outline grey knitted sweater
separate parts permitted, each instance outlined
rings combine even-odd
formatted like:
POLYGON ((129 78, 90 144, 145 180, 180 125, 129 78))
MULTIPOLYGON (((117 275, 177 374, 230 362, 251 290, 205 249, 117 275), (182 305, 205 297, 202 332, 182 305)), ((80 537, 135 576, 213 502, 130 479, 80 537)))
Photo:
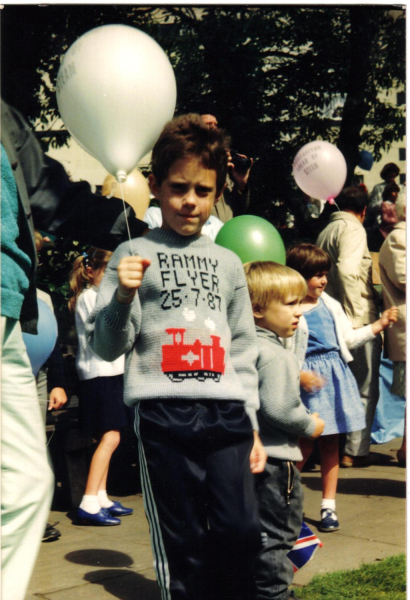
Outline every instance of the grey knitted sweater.
POLYGON ((259 423, 261 440, 269 457, 283 460, 298 461, 302 459, 302 455, 298 445, 298 436, 310 437, 313 433, 315 428, 315 423, 300 399, 300 380, 298 364, 295 356, 291 351, 284 348, 275 333, 258 326, 256 328, 259 352, 257 363, 259 379, 259 394, 261 407, 257 414, 259 423))
POLYGON ((130 305, 120 304, 115 297, 118 284, 117 268, 120 258, 131 255, 130 242, 120 244, 109 262, 99 291, 95 308, 86 325, 88 339, 94 351, 104 360, 111 361, 125 353, 125 403, 131 406, 142 400, 150 399, 219 400, 238 400, 244 402, 254 429, 258 429, 256 414, 258 407, 257 342, 250 300, 242 264, 234 253, 213 243, 207 236, 181 236, 173 231, 156 228, 144 237, 132 240, 133 253, 151 260, 151 264, 145 272, 142 284, 130 305))

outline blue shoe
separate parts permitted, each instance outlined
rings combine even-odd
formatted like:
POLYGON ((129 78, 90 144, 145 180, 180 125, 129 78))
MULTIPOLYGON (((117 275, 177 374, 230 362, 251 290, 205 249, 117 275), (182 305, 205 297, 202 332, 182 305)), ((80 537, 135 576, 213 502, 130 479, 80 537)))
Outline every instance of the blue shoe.
POLYGON ((321 509, 321 521, 319 526, 319 530, 323 532, 331 532, 339 530, 340 528, 336 513, 331 509, 321 509))
POLYGON ((112 516, 107 509, 101 508, 99 512, 95 514, 89 513, 80 508, 79 508, 77 512, 77 516, 79 523, 83 525, 93 525, 110 526, 117 525, 121 524, 121 520, 112 516))
POLYGON ((106 509, 112 516, 125 516, 129 515, 133 513, 133 509, 124 507, 120 502, 116 501, 114 501, 112 506, 110 508, 106 509))

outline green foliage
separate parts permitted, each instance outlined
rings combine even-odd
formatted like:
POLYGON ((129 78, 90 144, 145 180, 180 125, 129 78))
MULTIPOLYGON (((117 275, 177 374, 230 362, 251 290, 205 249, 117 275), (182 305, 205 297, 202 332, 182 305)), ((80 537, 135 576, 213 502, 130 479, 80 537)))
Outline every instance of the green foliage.
MULTIPOLYGON (((386 98, 380 93, 387 89, 401 89, 405 80, 405 11, 396 9, 394 19, 389 6, 363 5, 229 5, 145 7, 119 4, 89 5, 5 6, 2 11, 3 95, 27 116, 45 123, 58 117, 54 85, 62 55, 77 38, 90 29, 107 23, 122 23, 140 28, 157 40, 167 53, 174 67, 178 90, 177 113, 193 112, 214 113, 233 138, 233 148, 255 159, 251 180, 251 211, 283 227, 286 217, 285 201, 292 197, 301 197, 292 178, 292 160, 301 146, 315 139, 325 139, 339 145, 348 163, 350 180, 359 158, 359 149, 366 144, 376 158, 404 133, 404 105, 397 107, 394 97, 386 98), (322 108, 341 93, 346 99, 341 122, 324 117, 322 108)), ((67 141, 63 133, 55 137, 51 135, 43 138, 44 145, 62 146, 67 141)))
POLYGON ((406 561, 405 554, 387 558, 379 562, 362 565, 358 570, 338 571, 321 576, 315 576, 307 586, 297 589, 297 597, 308 600, 321 600, 325 599, 334 600, 406 600, 406 561))

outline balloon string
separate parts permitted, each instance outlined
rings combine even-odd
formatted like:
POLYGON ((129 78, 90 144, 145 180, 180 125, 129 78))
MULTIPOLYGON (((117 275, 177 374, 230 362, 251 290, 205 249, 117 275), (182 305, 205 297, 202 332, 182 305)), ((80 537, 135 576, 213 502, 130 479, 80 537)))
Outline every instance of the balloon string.
POLYGON ((340 210, 340 209, 338 205, 335 200, 334 196, 331 196, 327 198, 327 202, 331 205, 335 205, 337 208, 339 212, 340 210))
POLYGON ((129 225, 127 213, 125 200, 124 199, 123 188, 122 183, 119 183, 123 205, 124 212, 125 218, 128 234, 129 239, 131 256, 134 256, 134 252, 132 244, 132 240, 129 225))
MULTIPOLYGON (((381 286, 382 290, 386 295, 388 299, 393 307, 396 307, 397 305, 394 301, 390 294, 386 288, 386 287, 381 281, 381 286)), ((393 322, 392 322, 389 324, 389 328, 392 328, 393 326, 393 322)))
POLYGON ((391 302, 392 306, 397 306, 393 299, 392 298, 390 294, 386 288, 386 287, 381 281, 381 285, 382 289, 385 293, 390 302, 391 302))

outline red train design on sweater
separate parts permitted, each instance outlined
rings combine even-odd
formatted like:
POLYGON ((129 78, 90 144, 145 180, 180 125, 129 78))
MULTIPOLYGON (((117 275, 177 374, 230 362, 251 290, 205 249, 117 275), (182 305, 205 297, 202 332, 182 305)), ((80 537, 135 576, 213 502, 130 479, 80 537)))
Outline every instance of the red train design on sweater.
POLYGON ((185 379, 194 378, 201 382, 207 379, 213 379, 218 382, 225 369, 225 351, 220 344, 220 337, 211 335, 212 343, 211 345, 202 344, 198 339, 192 344, 184 344, 184 334, 187 329, 179 328, 170 328, 165 331, 173 337, 173 344, 162 345, 162 370, 169 378, 172 382, 180 382, 185 379))

